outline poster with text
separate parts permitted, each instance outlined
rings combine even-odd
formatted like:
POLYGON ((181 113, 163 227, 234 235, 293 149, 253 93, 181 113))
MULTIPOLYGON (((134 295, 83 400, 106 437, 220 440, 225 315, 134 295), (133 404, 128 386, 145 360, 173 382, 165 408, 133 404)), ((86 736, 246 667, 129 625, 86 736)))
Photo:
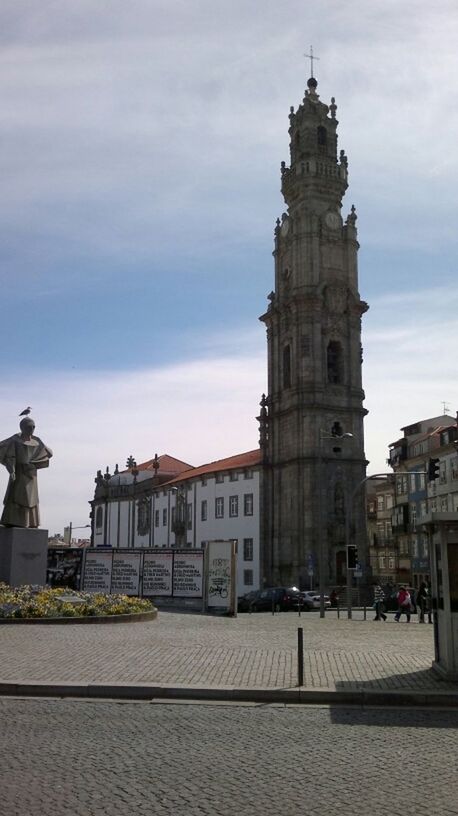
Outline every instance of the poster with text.
POLYGON ((112 571, 111 592, 114 594, 139 595, 140 573, 140 569, 142 553, 133 551, 115 551, 113 554, 113 564, 112 571))
POLYGON ((203 550, 197 550, 195 551, 177 551, 173 553, 174 558, 173 575, 173 596, 178 597, 201 598, 203 590, 203 550))
POLYGON ((85 554, 85 558, 83 582, 83 591, 92 592, 110 593, 112 568, 112 552, 102 551, 87 550, 85 554))
POLYGON ((143 578, 143 596, 172 596, 172 591, 173 553, 170 551, 162 551, 150 552, 144 553, 143 578))
POLYGON ((207 562, 208 566, 207 583, 207 604, 209 608, 230 608, 232 604, 231 600, 233 576, 233 559, 232 555, 233 551, 233 543, 230 541, 210 541, 207 545, 207 562))

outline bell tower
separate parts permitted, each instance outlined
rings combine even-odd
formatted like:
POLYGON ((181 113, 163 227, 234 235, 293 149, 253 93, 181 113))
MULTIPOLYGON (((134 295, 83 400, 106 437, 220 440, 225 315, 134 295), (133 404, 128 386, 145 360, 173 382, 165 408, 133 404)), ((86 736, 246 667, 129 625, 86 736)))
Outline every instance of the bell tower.
POLYGON ((265 584, 299 584, 305 588, 345 583, 345 542, 358 544, 358 561, 365 561, 365 498, 358 486, 365 476, 366 461, 364 453, 362 368, 361 317, 368 307, 358 293, 356 212, 353 206, 344 221, 341 213, 343 197, 348 185, 348 161, 343 149, 338 156, 336 106, 334 97, 329 106, 320 101, 315 77, 310 78, 299 109, 290 108, 290 164, 281 163, 281 190, 288 210, 277 220, 274 237, 275 289, 269 296, 268 310, 259 318, 266 324, 268 348, 268 394, 263 396, 259 421, 264 462, 261 507, 262 567, 265 584))

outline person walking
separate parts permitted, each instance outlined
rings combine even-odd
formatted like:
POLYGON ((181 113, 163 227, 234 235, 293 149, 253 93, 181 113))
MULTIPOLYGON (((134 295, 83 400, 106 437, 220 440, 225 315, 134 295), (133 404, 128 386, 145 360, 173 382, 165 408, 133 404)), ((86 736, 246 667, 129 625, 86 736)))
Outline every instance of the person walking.
POLYGON ((429 614, 428 615, 428 622, 432 624, 431 611, 431 601, 430 592, 428 586, 426 582, 421 582, 417 595, 417 607, 419 615, 419 623, 425 623, 425 613, 429 614))
POLYGON ((384 608, 383 603, 385 596, 382 588, 379 584, 375 582, 373 586, 374 603, 374 607, 376 615, 373 621, 379 621, 381 620, 386 621, 387 617, 384 613, 384 608))
POLYGON ((399 622, 402 614, 404 613, 406 614, 407 622, 410 622, 411 612, 411 598, 410 594, 407 589, 402 585, 397 593, 398 609, 394 617, 395 622, 399 622))

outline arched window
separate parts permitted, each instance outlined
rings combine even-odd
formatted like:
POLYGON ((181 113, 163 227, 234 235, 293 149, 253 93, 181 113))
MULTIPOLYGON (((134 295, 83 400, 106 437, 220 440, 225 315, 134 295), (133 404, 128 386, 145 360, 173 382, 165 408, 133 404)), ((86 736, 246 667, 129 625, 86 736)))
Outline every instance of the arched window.
POLYGON ((97 509, 96 514, 96 528, 101 528, 103 524, 103 509, 100 505, 97 509))
POLYGON ((283 352, 283 388, 291 388, 291 350, 289 344, 284 347, 283 352))
POLYGON ((325 127, 320 125, 317 129, 317 144, 320 146, 325 146, 327 143, 327 132, 325 127))
POLYGON ((341 343, 337 341, 330 341, 327 348, 327 378, 329 383, 336 384, 342 384, 344 379, 343 364, 343 355, 341 343))

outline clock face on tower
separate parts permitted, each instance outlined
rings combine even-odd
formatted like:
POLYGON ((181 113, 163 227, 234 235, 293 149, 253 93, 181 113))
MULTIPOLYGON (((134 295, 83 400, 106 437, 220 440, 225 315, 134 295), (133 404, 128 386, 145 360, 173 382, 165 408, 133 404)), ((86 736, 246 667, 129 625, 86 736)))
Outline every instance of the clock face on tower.
POLYGON ((341 225, 341 219, 337 212, 330 211, 325 214, 325 220, 326 226, 330 229, 338 229, 341 225))

